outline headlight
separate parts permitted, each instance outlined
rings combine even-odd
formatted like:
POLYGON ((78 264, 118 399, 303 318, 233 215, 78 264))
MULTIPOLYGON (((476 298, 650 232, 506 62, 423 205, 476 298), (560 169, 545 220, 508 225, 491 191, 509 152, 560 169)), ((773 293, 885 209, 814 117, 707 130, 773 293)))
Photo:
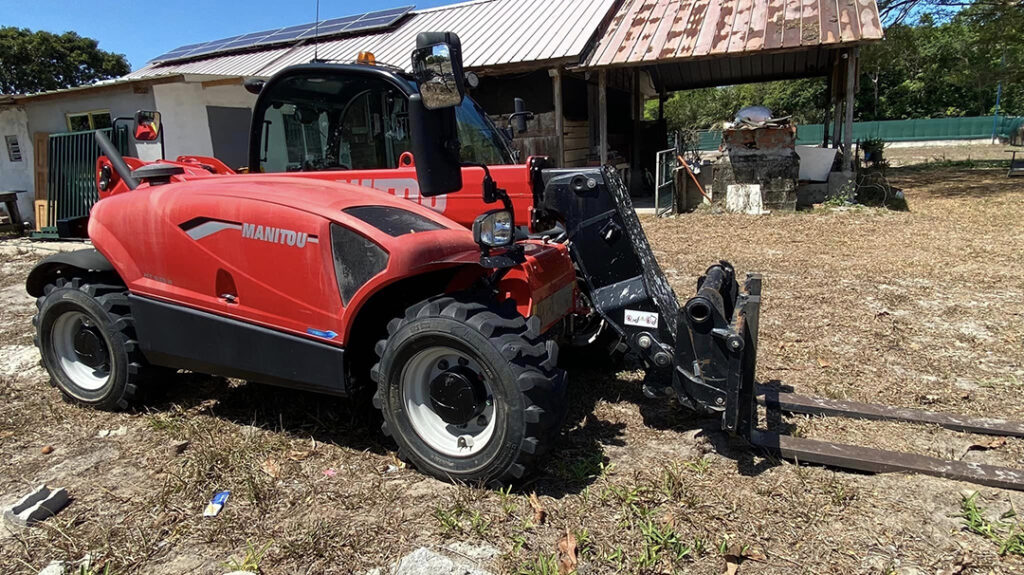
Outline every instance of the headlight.
POLYGON ((511 212, 504 210, 493 210, 478 217, 475 221, 473 227, 474 240, 480 245, 486 247, 504 247, 512 244, 514 237, 514 229, 511 212))

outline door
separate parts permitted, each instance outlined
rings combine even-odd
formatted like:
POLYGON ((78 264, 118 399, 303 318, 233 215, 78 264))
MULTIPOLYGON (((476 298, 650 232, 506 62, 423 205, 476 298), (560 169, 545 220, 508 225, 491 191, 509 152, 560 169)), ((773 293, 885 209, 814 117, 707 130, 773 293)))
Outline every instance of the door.
POLYGON ((214 156, 234 170, 246 166, 248 159, 248 140, 252 111, 246 107, 231 107, 207 106, 207 113, 213 152, 214 156))
MULTIPOLYGON (((34 174, 35 200, 45 200, 47 196, 48 154, 48 138, 49 134, 44 132, 35 132, 33 137, 34 174)), ((45 222, 36 222, 40 226, 46 225, 45 222)))

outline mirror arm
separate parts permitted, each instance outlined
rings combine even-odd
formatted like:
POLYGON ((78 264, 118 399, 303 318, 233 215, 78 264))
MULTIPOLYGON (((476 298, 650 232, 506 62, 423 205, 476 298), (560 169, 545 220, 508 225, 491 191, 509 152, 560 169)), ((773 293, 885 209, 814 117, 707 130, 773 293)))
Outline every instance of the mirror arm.
POLYGON ((487 165, 482 163, 470 162, 462 162, 463 167, 478 167, 483 169, 485 174, 483 181, 483 199, 485 203, 489 204, 501 201, 504 209, 510 212, 514 222, 514 207, 510 198, 506 190, 499 188, 493 179, 487 165))
POLYGON ((513 125, 514 120, 519 117, 523 117, 527 120, 534 120, 534 113, 527 111, 525 112, 515 112, 509 115, 507 125, 509 130, 513 135, 515 132, 513 125))

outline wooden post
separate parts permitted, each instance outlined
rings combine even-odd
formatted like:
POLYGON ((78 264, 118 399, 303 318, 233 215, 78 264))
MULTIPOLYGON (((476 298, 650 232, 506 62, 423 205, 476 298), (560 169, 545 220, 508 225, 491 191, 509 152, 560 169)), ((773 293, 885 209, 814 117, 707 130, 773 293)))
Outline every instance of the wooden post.
POLYGON ((598 97, 599 103, 598 107, 599 121, 599 138, 600 160, 602 166, 608 164, 608 129, 607 106, 607 69, 600 69, 598 79, 598 97))
POLYGON ((632 106, 632 149, 630 155, 630 180, 629 185, 631 190, 639 190, 642 184, 641 143, 641 124, 643 117, 643 99, 640 86, 640 69, 634 67, 632 81, 632 96, 631 100, 632 106))
POLYGON ((565 165, 564 142, 565 138, 564 121, 563 96, 562 91, 562 71, 560 66, 548 71, 553 83, 553 91, 555 122, 555 132, 557 136, 556 157, 555 166, 560 167, 565 165))
MULTIPOLYGON (((841 73, 846 67, 836 66, 833 81, 833 123, 832 148, 838 148, 842 135, 841 125, 842 109, 841 103, 842 101, 841 92, 843 88, 842 78, 846 75, 841 73)), ((844 54, 839 56, 837 63, 845 66, 848 64, 849 58, 844 54)))
POLYGON ((828 73, 826 77, 826 88, 824 98, 824 114, 822 119, 823 125, 823 133, 822 148, 828 148, 830 139, 830 127, 831 107, 834 101, 834 76, 835 70, 833 65, 830 65, 828 73))
POLYGON ((859 48, 854 48, 849 54, 847 63, 846 92, 846 113, 844 131, 844 146, 845 162, 851 171, 855 169, 855 160, 852 147, 853 133, 853 121, 855 102, 855 92, 856 80, 857 60, 859 53, 859 48))

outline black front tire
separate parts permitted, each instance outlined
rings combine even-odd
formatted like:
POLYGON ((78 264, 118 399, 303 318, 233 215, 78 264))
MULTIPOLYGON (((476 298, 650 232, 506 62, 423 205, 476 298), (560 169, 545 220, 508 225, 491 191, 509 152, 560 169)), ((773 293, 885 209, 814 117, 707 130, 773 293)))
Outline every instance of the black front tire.
POLYGON ((413 305, 401 319, 392 320, 388 326, 388 338, 377 343, 376 351, 380 361, 371 369, 371 377, 378 384, 373 404, 384 413, 383 431, 398 443, 400 457, 412 463, 419 470, 440 479, 470 483, 510 484, 523 477, 557 438, 565 413, 566 374, 556 366, 557 348, 554 342, 544 340, 539 332, 539 320, 528 321, 517 313, 514 306, 481 303, 466 296, 441 296, 413 305), (435 348, 456 350, 481 370, 493 399, 493 433, 478 451, 466 456, 457 456, 437 449, 421 436, 411 418, 403 375, 418 354, 435 348))
POLYGON ((82 278, 60 279, 44 288, 45 295, 37 299, 38 313, 32 318, 36 329, 35 343, 41 354, 42 365, 49 373, 52 382, 62 393, 65 399, 73 403, 108 410, 122 410, 127 408, 136 396, 144 370, 148 367, 137 346, 125 286, 85 282, 82 278), (70 317, 87 322, 106 359, 95 373, 106 373, 105 381, 84 383, 82 373, 89 370, 74 366, 77 362, 68 356, 66 344, 61 344, 60 339, 70 317))

